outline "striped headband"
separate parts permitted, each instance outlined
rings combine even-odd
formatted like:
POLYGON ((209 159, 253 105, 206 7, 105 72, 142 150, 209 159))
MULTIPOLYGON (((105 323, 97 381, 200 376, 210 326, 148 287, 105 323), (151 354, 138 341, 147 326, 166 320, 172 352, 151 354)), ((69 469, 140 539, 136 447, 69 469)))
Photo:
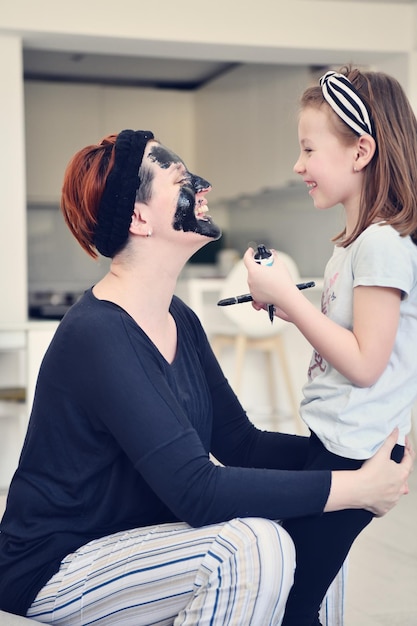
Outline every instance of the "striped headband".
POLYGON ((336 114, 359 136, 366 134, 374 136, 374 131, 369 110, 350 80, 343 75, 330 70, 320 78, 320 84, 324 98, 336 114))

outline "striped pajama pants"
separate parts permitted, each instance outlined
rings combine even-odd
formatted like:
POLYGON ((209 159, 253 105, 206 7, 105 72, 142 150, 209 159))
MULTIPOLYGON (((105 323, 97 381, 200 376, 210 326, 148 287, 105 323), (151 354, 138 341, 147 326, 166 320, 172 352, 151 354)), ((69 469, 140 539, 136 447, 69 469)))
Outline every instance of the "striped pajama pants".
POLYGON ((293 581, 295 565, 295 550, 291 539, 279 523, 259 518, 245 518, 194 529, 185 523, 167 524, 130 530, 92 541, 66 557, 62 562, 59 570, 41 590, 26 616, 48 624, 64 626, 110 625, 141 626, 276 626, 281 623, 287 598, 293 581))

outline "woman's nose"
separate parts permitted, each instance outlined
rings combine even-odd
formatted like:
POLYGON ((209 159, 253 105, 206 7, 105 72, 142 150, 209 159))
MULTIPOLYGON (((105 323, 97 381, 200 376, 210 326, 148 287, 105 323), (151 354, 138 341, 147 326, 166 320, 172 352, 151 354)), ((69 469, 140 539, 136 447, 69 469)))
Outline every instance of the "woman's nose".
POLYGON ((194 189, 196 193, 199 193, 203 191, 208 191, 211 189, 211 185, 208 181, 201 177, 197 175, 192 174, 192 184, 194 189))

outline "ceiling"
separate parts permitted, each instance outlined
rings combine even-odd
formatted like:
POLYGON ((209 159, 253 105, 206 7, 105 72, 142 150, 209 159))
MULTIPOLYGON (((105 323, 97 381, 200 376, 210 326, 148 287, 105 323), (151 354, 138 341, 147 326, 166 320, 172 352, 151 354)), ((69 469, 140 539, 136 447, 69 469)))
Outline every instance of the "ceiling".
POLYGON ((144 87, 186 89, 188 90, 197 89, 237 64, 226 62, 165 58, 136 57, 86 53, 80 53, 34 49, 24 49, 24 74, 26 80, 41 80, 67 82, 82 82, 144 87))

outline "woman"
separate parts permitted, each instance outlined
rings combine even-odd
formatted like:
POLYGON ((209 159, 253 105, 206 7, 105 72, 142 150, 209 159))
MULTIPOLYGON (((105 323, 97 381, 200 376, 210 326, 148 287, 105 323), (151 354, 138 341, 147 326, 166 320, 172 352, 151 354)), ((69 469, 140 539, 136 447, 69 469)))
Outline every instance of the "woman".
POLYGON ((397 434, 391 436, 381 452, 358 472, 300 472, 308 441, 303 437, 261 432, 251 424, 222 373, 196 315, 173 294, 180 271, 192 254, 221 233, 207 213, 208 182, 190 173, 181 159, 154 139, 151 132, 125 130, 77 153, 67 168, 63 187, 62 207, 66 221, 81 246, 94 257, 97 251, 113 259, 110 270, 64 317, 41 365, 31 418, 18 469, 11 484, 0 539, 0 608, 54 624, 240 624, 280 624, 292 581, 295 564, 292 540, 275 520, 353 507, 365 507, 378 514, 386 513, 407 490, 407 479, 412 463, 412 451, 407 448, 402 464, 396 465, 388 459, 397 434), (209 460, 210 452, 222 465, 209 460))

